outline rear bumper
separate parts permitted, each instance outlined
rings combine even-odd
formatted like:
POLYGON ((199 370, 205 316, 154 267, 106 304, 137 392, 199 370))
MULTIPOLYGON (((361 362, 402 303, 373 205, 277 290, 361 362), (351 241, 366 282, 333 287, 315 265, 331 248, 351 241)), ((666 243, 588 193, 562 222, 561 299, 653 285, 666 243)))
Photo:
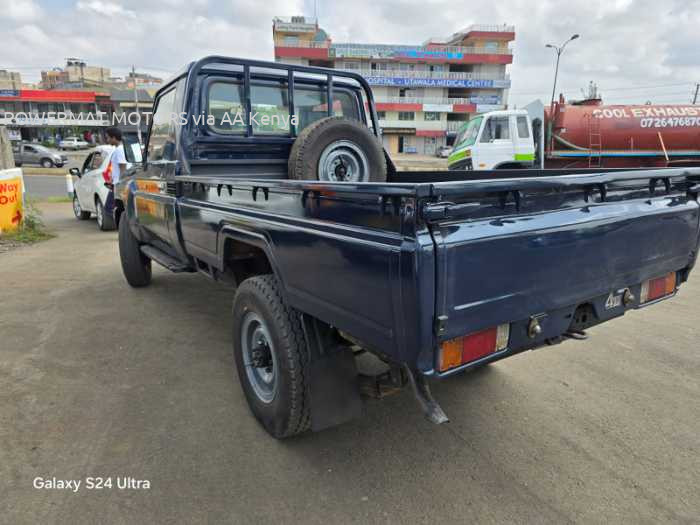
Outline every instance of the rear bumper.
POLYGON ((579 303, 549 311, 536 314, 529 318, 510 322, 510 335, 507 348, 466 364, 451 369, 444 372, 439 372, 439 348, 435 348, 435 369, 423 373, 424 375, 445 378, 472 368, 509 357, 525 351, 558 344, 570 338, 572 334, 622 316, 629 311, 651 306, 675 296, 681 284, 687 280, 689 268, 677 272, 678 277, 676 289, 673 293, 656 300, 640 304, 641 283, 636 284, 585 300, 579 303), (627 289, 635 296, 632 303, 610 306, 609 297, 621 297, 627 289), (529 327, 534 316, 543 330, 539 335, 531 338, 529 327))

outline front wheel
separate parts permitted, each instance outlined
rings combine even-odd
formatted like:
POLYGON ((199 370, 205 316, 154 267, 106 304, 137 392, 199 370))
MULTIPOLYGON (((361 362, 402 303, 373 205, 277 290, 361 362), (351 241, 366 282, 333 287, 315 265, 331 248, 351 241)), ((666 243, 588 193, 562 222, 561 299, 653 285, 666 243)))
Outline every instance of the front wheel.
POLYGON ((247 279, 238 288, 233 305, 233 348, 238 374, 245 396, 253 414, 273 437, 280 439, 302 433, 310 428, 308 389, 308 362, 306 346, 298 312, 284 304, 278 280, 272 275, 264 275, 247 279))
POLYGON ((41 160, 41 166, 44 168, 50 168, 54 167, 54 164, 52 160, 47 158, 41 160))
POLYGON ((129 228, 127 218, 124 214, 119 222, 119 228, 118 237, 120 257, 123 273, 128 283, 133 287, 143 287, 150 284, 152 272, 152 265, 151 260, 142 253, 138 241, 129 228))
POLYGON ((72 204, 73 202, 73 210, 75 215, 78 220, 86 220, 90 218, 91 214, 89 211, 83 211, 76 193, 74 194, 72 204))

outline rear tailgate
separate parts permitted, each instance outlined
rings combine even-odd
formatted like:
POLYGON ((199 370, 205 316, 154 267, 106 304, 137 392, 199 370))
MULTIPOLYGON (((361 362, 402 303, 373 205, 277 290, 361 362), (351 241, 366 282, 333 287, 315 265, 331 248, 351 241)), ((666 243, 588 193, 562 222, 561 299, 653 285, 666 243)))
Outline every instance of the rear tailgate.
POLYGON ((622 314, 628 308, 639 307, 639 292, 643 281, 679 271, 679 282, 684 279, 697 254, 699 235, 699 213, 697 194, 699 170, 685 169, 590 175, 572 175, 534 179, 511 179, 433 184, 434 202, 423 206, 423 218, 428 222, 437 250, 436 281, 436 313, 438 340, 443 341, 511 322, 510 346, 535 346, 568 330, 577 307, 589 303, 598 322, 622 314), (543 317, 543 333, 527 338, 527 326, 533 317, 543 317), (637 299, 624 306, 612 299, 605 307, 606 297, 617 298, 626 289, 630 289, 637 299))

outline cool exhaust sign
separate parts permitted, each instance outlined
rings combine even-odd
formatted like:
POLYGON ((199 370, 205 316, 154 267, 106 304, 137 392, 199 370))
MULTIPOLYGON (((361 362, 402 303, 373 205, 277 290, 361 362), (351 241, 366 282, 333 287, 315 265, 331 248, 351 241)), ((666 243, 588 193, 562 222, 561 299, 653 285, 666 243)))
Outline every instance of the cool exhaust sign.
POLYGON ((23 216, 23 181, 21 169, 0 170, 0 235, 4 232, 17 229, 21 224, 23 216))

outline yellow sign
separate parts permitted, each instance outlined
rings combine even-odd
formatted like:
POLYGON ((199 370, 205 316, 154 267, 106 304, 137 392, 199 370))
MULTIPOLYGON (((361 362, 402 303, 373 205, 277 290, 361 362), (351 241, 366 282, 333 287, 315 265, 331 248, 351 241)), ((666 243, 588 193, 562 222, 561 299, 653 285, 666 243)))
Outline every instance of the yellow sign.
POLYGON ((11 231, 16 229, 21 225, 23 217, 23 181, 21 169, 0 170, 0 234, 6 231, 11 231))

